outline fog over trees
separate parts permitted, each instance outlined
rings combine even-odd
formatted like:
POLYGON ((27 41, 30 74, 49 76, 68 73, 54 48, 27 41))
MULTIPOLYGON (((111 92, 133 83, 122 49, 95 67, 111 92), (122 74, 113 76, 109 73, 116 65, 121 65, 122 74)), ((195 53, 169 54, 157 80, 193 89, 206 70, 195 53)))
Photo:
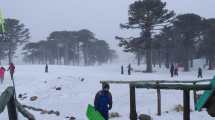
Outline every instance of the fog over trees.
POLYGON ((1 31, 0 42, 0 61, 8 57, 9 63, 13 62, 13 57, 18 46, 25 44, 22 51, 23 57, 23 62, 31 64, 48 64, 81 65, 93 65, 97 64, 100 65, 106 63, 111 63, 117 56, 116 51, 110 48, 109 44, 104 40, 97 39, 94 33, 89 30, 84 29, 77 31, 54 31, 48 35, 47 40, 40 40, 37 42, 33 42, 29 41, 30 37, 30 32, 28 28, 26 28, 24 24, 20 23, 20 21, 16 19, 5 19, 4 25, 5 27, 5 32, 1 31))
POLYGON ((106 41, 97 39, 94 34, 90 31, 85 29, 77 31, 55 31, 51 33, 50 34, 47 38, 47 40, 44 40, 34 43, 31 42, 25 45, 23 49, 26 52, 23 52, 25 62, 35 64, 35 63, 44 64, 48 63, 51 64, 59 64, 70 65, 68 64, 77 65, 89 65, 100 64, 98 65, 105 63, 112 62, 117 56, 115 51, 111 49, 106 41))
MULTIPOLYGON (((152 72, 155 65, 163 66, 169 68, 170 64, 177 64, 183 67, 185 71, 189 71, 192 66, 193 68, 193 60, 201 58, 206 60, 205 65, 208 65, 208 69, 214 69, 215 63, 215 51, 214 47, 215 43, 215 18, 205 18, 197 14, 192 13, 178 14, 172 10, 166 9, 167 3, 160 0, 141 0, 139 1, 135 1, 131 3, 128 9, 127 23, 119 23, 120 28, 132 31, 135 29, 140 30, 139 36, 134 36, 126 37, 116 35, 116 39, 118 42, 119 47, 122 47, 124 52, 129 52, 136 56, 137 64, 146 64, 146 72, 152 72)), ((24 62, 30 64, 53 64, 76 65, 91 65, 109 63, 113 62, 118 56, 116 51, 110 48, 109 44, 106 41, 96 37, 96 34, 86 28, 87 29, 73 30, 64 30, 54 31, 47 35, 46 39, 42 40, 36 40, 39 42, 34 42, 30 41, 30 31, 26 25, 17 19, 6 18, 4 23, 5 29, 5 33, 1 29, 0 42, 0 61, 7 59, 11 62, 18 47, 23 46, 22 53, 24 62)))

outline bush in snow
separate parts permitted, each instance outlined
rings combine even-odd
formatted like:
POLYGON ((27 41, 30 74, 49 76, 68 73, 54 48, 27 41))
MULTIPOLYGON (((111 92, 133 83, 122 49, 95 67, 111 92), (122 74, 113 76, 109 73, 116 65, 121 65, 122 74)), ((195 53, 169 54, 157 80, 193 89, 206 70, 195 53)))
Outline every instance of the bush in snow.
POLYGON ((138 120, 153 120, 151 116, 144 114, 140 114, 138 118, 140 119, 138 120))

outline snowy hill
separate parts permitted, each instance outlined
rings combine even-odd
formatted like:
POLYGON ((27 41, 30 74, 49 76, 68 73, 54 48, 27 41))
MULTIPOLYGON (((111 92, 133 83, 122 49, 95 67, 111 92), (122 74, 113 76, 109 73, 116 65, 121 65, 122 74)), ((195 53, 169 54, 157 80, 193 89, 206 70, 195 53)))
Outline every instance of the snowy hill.
MULTIPOLYGON (((90 67, 57 66, 53 65, 49 65, 49 73, 44 73, 44 66, 40 65, 16 65, 15 80, 17 94, 26 94, 27 98, 23 100, 17 99, 23 104, 45 109, 48 110, 54 110, 60 112, 60 116, 44 114, 30 110, 29 111, 35 115, 37 120, 68 120, 67 116, 74 116, 78 120, 86 120, 85 114, 88 103, 93 104, 94 97, 97 91, 101 89, 101 85, 98 81, 102 80, 158 80, 162 79, 169 80, 175 79, 180 80, 197 80, 197 72, 196 70, 189 72, 183 72, 179 71, 179 76, 174 78, 170 78, 169 70, 156 68, 156 72, 152 73, 134 73, 130 76, 126 75, 120 75, 120 65, 109 65, 90 67), (30 97, 37 95, 38 99, 34 101, 30 101, 30 97), (56 90, 57 87, 61 87, 61 90, 56 90)), ((177 112, 173 110, 176 105, 181 104, 183 100, 182 96, 182 92, 178 91, 166 90, 162 90, 162 116, 156 116, 156 105, 157 107, 156 90, 137 89, 137 110, 138 114, 143 113, 151 115, 155 120, 181 120, 183 117, 182 112, 177 112)), ((113 120, 129 120, 129 90, 127 85, 111 85, 111 90, 113 97, 113 107, 112 112, 118 112, 122 117, 113 120)), ((212 120, 205 111, 201 112, 191 112, 191 120, 212 120)), ((12 84, 9 78, 9 73, 6 73, 4 84, 0 84, 0 93, 8 86, 12 84)), ((212 78, 214 74, 214 71, 209 71, 203 70, 203 75, 205 79, 212 78)), ((7 109, 4 113, 0 114, 0 120, 7 120, 7 109)), ((193 101, 191 98, 191 107, 193 110, 193 101)), ((134 69, 140 69, 145 68, 142 66, 134 69)), ((24 118, 19 114, 19 118, 24 120, 24 118)))

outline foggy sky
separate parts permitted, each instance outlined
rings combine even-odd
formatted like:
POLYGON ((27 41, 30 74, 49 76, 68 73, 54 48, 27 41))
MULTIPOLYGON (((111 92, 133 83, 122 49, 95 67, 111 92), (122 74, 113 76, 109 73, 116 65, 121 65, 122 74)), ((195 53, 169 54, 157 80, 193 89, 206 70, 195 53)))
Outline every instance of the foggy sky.
MULTIPOLYGON (((135 32, 120 29, 119 26, 120 23, 126 23, 128 15, 128 7, 130 3, 135 0, 0 0, 0 8, 3 12, 4 16, 7 17, 19 19, 23 23, 30 29, 31 35, 31 41, 35 41, 42 40, 46 39, 49 33, 55 30, 78 30, 86 28, 90 30, 95 33, 97 38, 104 40, 110 43, 112 47, 116 48, 118 42, 113 38, 117 35, 122 36, 139 35, 135 32)), ((195 13, 208 18, 215 17, 214 10, 215 0, 163 0, 167 2, 167 7, 171 10, 175 10, 176 14, 188 13, 195 13)))

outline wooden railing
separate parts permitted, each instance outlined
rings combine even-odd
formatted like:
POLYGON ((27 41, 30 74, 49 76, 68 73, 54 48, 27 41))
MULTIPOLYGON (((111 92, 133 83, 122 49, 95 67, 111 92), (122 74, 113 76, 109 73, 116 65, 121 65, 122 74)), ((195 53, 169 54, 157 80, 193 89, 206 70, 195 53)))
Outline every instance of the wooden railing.
POLYGON ((212 88, 210 84, 211 79, 203 79, 205 80, 200 80, 196 81, 192 80, 181 81, 171 80, 134 80, 126 81, 120 80, 115 81, 111 80, 103 80, 99 82, 102 84, 106 83, 113 84, 127 84, 129 85, 130 99, 130 120, 137 120, 136 104, 135 89, 136 88, 157 89, 157 114, 160 115, 161 115, 161 89, 168 89, 179 90, 183 90, 183 96, 184 108, 184 112, 183 119, 186 120, 190 120, 190 91, 193 91, 194 103, 196 105, 197 97, 196 91, 199 90, 211 90, 212 88))
POLYGON ((127 81, 123 80, 116 80, 118 81, 112 80, 104 80, 100 81, 100 83, 104 83, 117 84, 132 84, 136 83, 138 84, 153 83, 188 83, 186 84, 201 83, 209 82, 212 80, 210 79, 204 79, 202 80, 186 80, 180 81, 182 80, 178 81, 180 80, 131 80, 127 81))

